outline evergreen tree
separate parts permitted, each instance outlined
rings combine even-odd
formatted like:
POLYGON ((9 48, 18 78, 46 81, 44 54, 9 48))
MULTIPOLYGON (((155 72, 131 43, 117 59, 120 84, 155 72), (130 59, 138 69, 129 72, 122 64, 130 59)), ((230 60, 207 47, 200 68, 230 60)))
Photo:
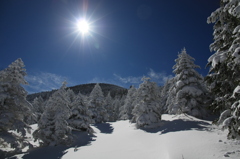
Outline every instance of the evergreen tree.
POLYGON ((218 124, 223 124, 223 127, 228 128, 229 132, 228 137, 231 138, 236 138, 240 139, 240 121, 239 108, 240 110, 239 102, 240 98, 239 94, 240 78, 240 21, 240 0, 221 0, 221 4, 219 8, 211 14, 211 15, 208 19, 208 23, 214 23, 214 42, 210 45, 210 49, 216 52, 208 59, 208 64, 210 67, 210 71, 206 79, 209 85, 211 90, 215 94, 215 99, 212 104, 212 108, 217 111, 221 112, 221 115, 218 121, 218 124))
POLYGON ((112 98, 110 94, 110 91, 105 99, 104 106, 107 112, 108 116, 109 116, 108 121, 113 122, 114 120, 114 110, 112 98))
POLYGON ((170 107, 173 103, 171 101, 172 98, 169 98, 174 96, 175 95, 170 95, 171 89, 174 85, 173 80, 174 82, 173 77, 172 79, 168 79, 164 85, 161 91, 160 91, 161 93, 160 94, 161 104, 160 102, 162 109, 162 113, 167 113, 168 111, 168 107, 170 107))
MULTIPOLYGON (((125 102, 127 94, 126 95, 122 95, 122 96, 118 98, 120 103, 120 108, 122 106, 126 103, 125 102)), ((119 107, 119 112, 120 110, 120 109, 119 107)), ((115 98, 116 100, 116 97, 115 98)))
POLYGON ((68 125, 67 121, 69 118, 71 114, 71 112, 68 106, 69 102, 69 100, 66 95, 66 82, 64 82, 60 89, 53 93, 51 97, 49 99, 47 103, 46 108, 40 119, 38 123, 38 129, 34 131, 33 136, 36 140, 40 139, 43 145, 52 145, 52 146, 61 144, 66 145, 71 144, 72 140, 71 129, 68 125))
POLYGON ((93 132, 93 130, 90 126, 90 123, 92 123, 92 119, 91 119, 89 110, 88 110, 86 105, 85 100, 82 94, 79 91, 79 94, 75 96, 72 103, 71 104, 71 109, 72 113, 68 121, 69 125, 70 126, 75 129, 83 131, 87 131, 91 133, 93 132))
POLYGON ((44 111, 45 107, 45 103, 42 97, 40 96, 38 97, 37 97, 33 100, 32 104, 33 106, 33 110, 37 117, 37 120, 39 120, 44 111))
POLYGON ((132 116, 132 111, 134 107, 134 103, 136 96, 136 88, 133 86, 131 86, 131 87, 128 91, 125 101, 123 106, 120 107, 119 118, 119 119, 124 120, 128 120, 132 119, 133 115, 132 116))
POLYGON ((214 23, 214 30, 213 34, 214 38, 214 42, 210 46, 211 51, 215 52, 208 60, 208 65, 210 68, 209 73, 206 78, 206 82, 208 83, 210 90, 215 96, 215 99, 211 106, 212 109, 216 112, 222 112, 227 109, 230 109, 232 102, 228 100, 231 96, 235 88, 238 84, 240 75, 239 74, 239 67, 235 67, 235 61, 238 61, 239 53, 239 31, 238 33, 240 22, 239 17, 239 13, 236 12, 239 5, 239 0, 233 0, 235 1, 227 0, 221 0, 220 7, 211 14, 208 18, 207 23, 214 23))
POLYGON ((163 109, 166 109, 168 113, 172 114, 171 113, 171 111, 174 106, 175 106, 176 92, 175 82, 175 78, 172 78, 171 81, 169 88, 167 97, 166 104, 163 109))
POLYGON ((194 64, 194 58, 187 54, 185 48, 184 48, 175 61, 176 63, 173 67, 175 75, 174 79, 175 83, 169 98, 173 98, 171 100, 172 104, 168 109, 169 113, 172 114, 176 114, 185 113, 198 117, 202 117, 206 115, 206 111, 205 109, 206 103, 204 103, 205 100, 207 96, 207 91, 204 84, 203 83, 203 78, 196 70, 195 72, 195 68, 200 68, 199 66, 194 64))
MULTIPOLYGON (((66 94, 69 99, 70 104, 69 105, 70 110, 72 108, 72 104, 75 100, 76 96, 72 89, 67 89, 67 90, 66 94)), ((81 94, 80 93, 80 95, 81 95, 81 94)))
POLYGON ((152 124, 158 123, 161 119, 161 110, 159 102, 159 90, 157 84, 154 82, 150 82, 148 78, 143 77, 143 83, 142 83, 137 91, 137 101, 135 106, 132 112, 133 115, 132 122, 136 122, 136 124, 137 128, 142 127, 146 127, 151 125, 152 124))
POLYGON ((19 58, 8 66, 9 67, 1 71, 0 72, 0 138, 5 142, 10 144, 13 149, 14 147, 17 151, 25 146, 26 142, 23 137, 26 135, 26 130, 30 129, 29 125, 23 120, 28 116, 32 116, 31 111, 31 105, 26 99, 27 93, 21 85, 25 85, 28 84, 24 78, 26 74, 23 61, 19 58), (8 130, 13 130, 19 132, 22 136, 18 136, 8 130))
POLYGON ((89 96, 88 101, 88 109, 92 118, 95 123, 100 123, 108 121, 108 117, 109 117, 105 108, 104 107, 104 99, 105 101, 101 87, 100 88, 99 84, 96 84, 89 96))
POLYGON ((113 120, 113 121, 117 121, 119 118, 120 109, 121 105, 121 101, 120 100, 122 99, 115 98, 113 102, 113 104, 112 104, 114 109, 113 110, 113 118, 112 116, 113 120))

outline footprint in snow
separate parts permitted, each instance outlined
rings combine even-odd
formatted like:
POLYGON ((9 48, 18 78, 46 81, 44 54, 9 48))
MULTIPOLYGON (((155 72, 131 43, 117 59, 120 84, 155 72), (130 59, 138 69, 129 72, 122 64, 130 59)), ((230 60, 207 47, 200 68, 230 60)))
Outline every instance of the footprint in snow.
POLYGON ((231 157, 227 154, 224 154, 224 157, 231 157))
POLYGON ((231 157, 228 155, 232 154, 235 154, 234 150, 233 152, 228 152, 223 155, 226 157, 231 157))

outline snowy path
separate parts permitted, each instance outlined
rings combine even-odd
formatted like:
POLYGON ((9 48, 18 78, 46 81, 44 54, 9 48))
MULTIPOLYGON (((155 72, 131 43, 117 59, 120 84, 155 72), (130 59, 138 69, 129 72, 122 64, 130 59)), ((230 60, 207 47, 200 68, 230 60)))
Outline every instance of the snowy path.
POLYGON ((92 141, 90 145, 79 147, 78 151, 74 152, 74 148, 69 148, 67 153, 63 156, 63 159, 77 159, 81 158, 88 159, 136 159, 178 159, 216 159, 228 157, 234 159, 239 159, 240 153, 240 146, 236 141, 226 140, 226 133, 212 127, 209 122, 193 118, 192 120, 182 116, 181 119, 168 115, 164 115, 162 120, 165 120, 165 124, 159 130, 155 129, 150 129, 151 132, 147 132, 143 130, 136 129, 133 124, 131 124, 127 121, 117 121, 119 122, 109 123, 113 130, 106 133, 101 132, 100 130, 94 127, 96 134, 96 141, 92 141), (168 122, 168 120, 173 120, 172 122, 168 122))

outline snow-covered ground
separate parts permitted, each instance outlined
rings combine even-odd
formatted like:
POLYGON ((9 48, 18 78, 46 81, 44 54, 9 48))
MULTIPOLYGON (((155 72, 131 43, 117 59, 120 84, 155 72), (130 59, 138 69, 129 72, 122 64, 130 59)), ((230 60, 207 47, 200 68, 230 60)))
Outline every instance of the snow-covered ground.
POLYGON ((179 116, 168 115, 164 114, 162 117, 162 122, 160 127, 152 129, 136 129, 134 124, 129 123, 129 121, 121 121, 99 124, 93 125, 92 127, 96 133, 92 136, 82 132, 74 132, 77 138, 75 141, 74 146, 70 147, 62 146, 39 148, 28 153, 17 155, 13 158, 39 159, 46 158, 55 159, 53 158, 72 159, 119 159, 177 159, 215 159, 224 158, 239 159, 240 153, 240 141, 230 140, 226 139, 227 131, 221 131, 217 126, 212 126, 210 121, 202 120, 192 117, 183 115, 179 116))

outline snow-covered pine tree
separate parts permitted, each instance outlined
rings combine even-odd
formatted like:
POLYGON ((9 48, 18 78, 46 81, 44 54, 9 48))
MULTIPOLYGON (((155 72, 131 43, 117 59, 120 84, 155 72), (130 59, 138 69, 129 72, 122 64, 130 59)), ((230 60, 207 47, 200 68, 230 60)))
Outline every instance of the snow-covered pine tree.
POLYGON ((45 107, 45 103, 42 97, 40 96, 38 97, 36 97, 33 101, 32 103, 34 112, 35 113, 37 117, 37 122, 39 120, 44 111, 45 107))
POLYGON ((101 88, 99 84, 97 83, 90 94, 89 98, 88 99, 88 109, 92 118, 95 123, 100 123, 108 121, 108 117, 107 111, 104 107, 104 96, 101 88))
POLYGON ((208 59, 208 64, 210 67, 210 71, 206 79, 211 89, 215 96, 215 100, 212 105, 213 109, 218 110, 221 114, 217 124, 223 124, 223 127, 228 128, 229 132, 228 137, 240 139, 240 107, 239 103, 240 99, 239 93, 240 87, 240 37, 240 0, 221 0, 221 4, 219 8, 211 14, 208 18, 208 23, 214 23, 214 42, 210 45, 210 49, 216 52, 208 59))
POLYGON ((71 104, 71 109, 72 113, 68 120, 69 126, 70 126, 74 129, 80 130, 82 131, 86 131, 90 133, 94 132, 92 131, 94 130, 90 127, 90 123, 92 123, 93 122, 91 118, 89 110, 87 108, 84 97, 79 91, 78 95, 75 96, 71 104))
POLYGON ((28 116, 32 116, 30 107, 31 109, 32 105, 26 100, 27 93, 25 89, 20 85, 24 85, 28 84, 24 78, 26 74, 23 61, 19 58, 8 66, 8 67, 0 72, 0 138, 5 142, 10 144, 12 148, 15 148, 18 152, 22 147, 26 147, 24 137, 26 134, 26 130, 30 129, 29 125, 24 122, 24 119, 28 116), (22 135, 17 137, 13 132, 9 132, 9 130, 17 131, 22 135))
POLYGON ((167 110, 167 111, 170 115, 171 113, 170 109, 171 111, 174 106, 175 106, 176 94, 175 79, 176 78, 172 78, 171 80, 171 84, 168 91, 167 97, 166 104, 163 108, 163 109, 167 110))
POLYGON ((143 127, 147 127, 157 123, 161 120, 161 110, 159 102, 159 89, 156 83, 155 82, 151 82, 150 83, 149 78, 144 77, 142 78, 143 82, 137 91, 137 101, 135 106, 132 112, 133 115, 132 122, 136 122, 136 127, 138 128, 143 127))
POLYGON ((169 107, 174 103, 170 102, 171 100, 170 96, 174 97, 173 96, 175 95, 170 95, 171 89, 174 85, 173 78, 170 79, 168 79, 164 85, 161 91, 160 92, 161 104, 160 102, 162 109, 162 113, 167 113, 168 111, 168 107, 169 107))
POLYGON ((66 95, 66 82, 63 82, 63 84, 60 89, 53 93, 51 97, 49 99, 46 106, 45 110, 40 119, 38 122, 38 129, 34 131, 33 136, 36 140, 40 140, 41 144, 44 145, 49 145, 53 146, 62 144, 63 145, 67 145, 71 144, 72 140, 71 128, 68 125, 67 121, 69 118, 71 114, 71 112, 68 106, 69 102, 69 100, 67 96, 66 95))
MULTIPOLYGON (((122 96, 118 98, 120 103, 120 107, 125 104, 125 101, 127 94, 126 95, 122 95, 122 96)), ((116 100, 116 97, 115 98, 116 100)), ((120 112, 120 109, 119 110, 120 112)))
POLYGON ((112 106, 113 104, 113 116, 112 117, 113 121, 117 121, 119 118, 119 113, 121 105, 121 101, 120 100, 122 99, 116 98, 113 100, 112 106))
POLYGON ((192 115, 196 117, 202 117, 207 115, 206 112, 206 108, 205 110, 206 104, 204 103, 207 93, 207 91, 203 82, 203 77, 194 69, 196 68, 200 68, 199 66, 194 64, 194 58, 189 55, 186 53, 186 49, 184 48, 178 56, 179 57, 175 60, 176 64, 173 67, 175 75, 174 79, 175 83, 174 88, 171 88, 173 92, 169 94, 169 98, 173 98, 172 100, 173 104, 172 107, 169 107, 168 110, 170 114, 177 114, 186 113, 190 115, 192 115))
POLYGON ((233 138, 240 139, 240 73, 239 75, 240 69, 240 8, 240 0, 235 0, 237 1, 229 1, 228 6, 229 7, 228 10, 234 17, 234 18, 238 20, 238 26, 236 26, 233 32, 233 39, 234 39, 230 48, 229 51, 232 55, 233 57, 233 61, 231 67, 234 73, 233 72, 233 77, 235 80, 234 84, 237 84, 233 92, 233 95, 231 96, 231 100, 234 102, 231 107, 231 115, 230 119, 232 117, 231 121, 228 127, 229 128, 229 132, 228 136, 229 138, 233 138))
MULTIPOLYGON (((72 104, 75 101, 75 97, 76 97, 75 93, 73 91, 72 89, 67 89, 66 95, 68 96, 70 104, 69 104, 69 108, 71 109, 72 106, 72 104)), ((80 93, 80 92, 79 92, 80 93)), ((81 95, 81 94, 80 95, 81 95)))
POLYGON ((233 139, 240 139, 240 86, 236 87, 231 98, 235 101, 232 105, 231 108, 232 109, 227 109, 223 112, 222 112, 220 117, 218 121, 219 124, 222 124, 223 129, 228 128, 229 132, 228 134, 228 138, 233 139))
POLYGON ((136 97, 136 91, 137 91, 135 87, 133 86, 131 86, 131 87, 128 91, 127 95, 124 102, 124 106, 123 104, 120 108, 119 117, 119 119, 124 120, 131 120, 133 116, 132 113, 133 107, 134 109, 134 104, 136 97))
POLYGON ((110 92, 109 92, 106 97, 104 102, 104 106, 107 112, 108 116, 109 116, 108 121, 111 122, 115 121, 114 118, 114 113, 113 100, 111 96, 110 92))
POLYGON ((206 81, 208 84, 211 92, 215 95, 215 99, 211 106, 212 109, 216 112, 222 112, 225 110, 230 108, 232 103, 228 100, 231 96, 235 88, 239 82, 235 79, 239 79, 239 67, 235 67, 233 62, 238 59, 237 56, 239 57, 239 29, 240 22, 238 8, 239 4, 239 0, 221 0, 220 7, 217 9, 208 17, 207 22, 210 23, 214 23, 214 30, 213 34, 214 38, 214 42, 210 46, 210 50, 215 52, 213 55, 209 57, 208 62, 209 69, 209 73, 206 77, 206 81))

